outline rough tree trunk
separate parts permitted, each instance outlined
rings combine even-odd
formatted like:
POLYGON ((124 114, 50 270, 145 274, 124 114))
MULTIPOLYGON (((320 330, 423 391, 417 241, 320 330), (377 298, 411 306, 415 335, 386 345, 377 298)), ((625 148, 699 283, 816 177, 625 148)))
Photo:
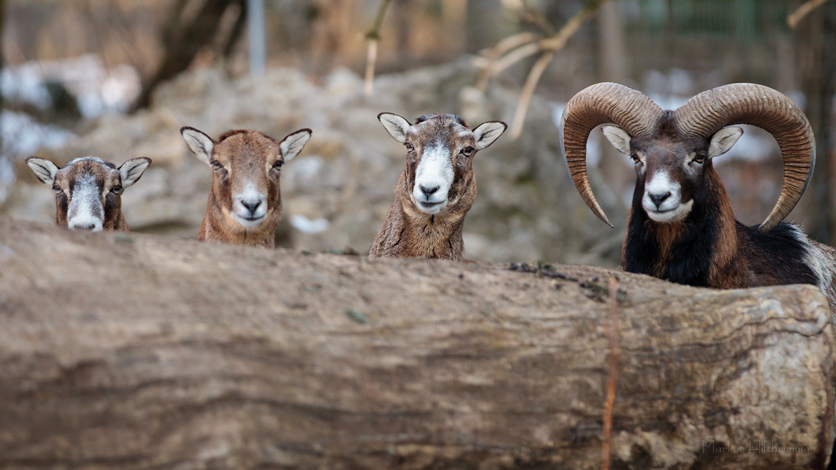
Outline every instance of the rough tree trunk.
POLYGON ((617 310, 620 348, 618 390, 614 409, 613 468, 787 469, 820 468, 829 457, 834 436, 833 334, 826 298, 811 285, 729 291, 687 288, 640 276, 593 268, 562 266, 535 273, 509 271, 497 266, 421 260, 375 259, 231 246, 132 234, 86 234, 0 218, 0 468, 180 468, 481 468, 595 469, 600 465, 602 420, 609 349, 602 329, 608 317, 606 282, 614 274, 620 278, 617 310))
MULTIPOLYGON (((182 21, 187 1, 179 0, 172 7, 171 15, 163 33, 163 43, 164 55, 153 76, 143 81, 142 90, 137 100, 132 107, 134 111, 148 106, 154 91, 161 83, 170 79, 187 69, 201 48, 209 44, 215 39, 224 13, 232 4, 237 3, 241 5, 239 17, 245 15, 244 0, 206 0, 190 22, 186 23, 182 21)), ((232 36, 240 33, 243 26, 233 27, 232 36)), ((235 37, 230 37, 228 41, 234 42, 235 37)))

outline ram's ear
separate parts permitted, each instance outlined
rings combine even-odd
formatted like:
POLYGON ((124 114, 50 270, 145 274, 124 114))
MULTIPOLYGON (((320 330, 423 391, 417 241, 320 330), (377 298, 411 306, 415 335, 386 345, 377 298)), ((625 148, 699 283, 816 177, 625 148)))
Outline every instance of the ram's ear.
POLYGON ((118 168, 123 188, 130 186, 137 182, 141 177, 144 172, 151 163, 151 159, 146 157, 139 157, 127 161, 118 168))
POLYGON ((729 151, 742 135, 744 130, 741 127, 731 126, 719 130, 712 136, 709 145, 708 158, 713 158, 717 156, 722 155, 729 151))
POLYGON ((507 124, 500 121, 489 121, 480 125, 476 128, 473 131, 475 139, 475 146, 476 150, 480 150, 486 148, 496 141, 505 131, 507 128, 507 124))
POLYGON ((396 114, 390 113, 379 113, 378 119, 390 135, 396 140, 402 143, 406 142, 406 134, 411 125, 408 120, 396 114))
POLYGON ((312 129, 302 129, 286 136, 279 145, 280 150, 283 160, 287 162, 299 154, 311 137, 312 133, 312 129))
POLYGON ((59 169, 54 163, 48 160, 32 156, 25 159, 25 162, 32 170, 38 179, 45 184, 52 185, 59 169))
POLYGON ((621 153, 628 156, 631 156, 630 145, 631 137, 625 131, 618 127, 613 125, 602 126, 602 132, 609 142, 621 153))
POLYGON ((182 127, 180 132, 192 152, 202 161, 211 166, 211 154, 215 143, 212 138, 200 130, 190 127, 182 127))

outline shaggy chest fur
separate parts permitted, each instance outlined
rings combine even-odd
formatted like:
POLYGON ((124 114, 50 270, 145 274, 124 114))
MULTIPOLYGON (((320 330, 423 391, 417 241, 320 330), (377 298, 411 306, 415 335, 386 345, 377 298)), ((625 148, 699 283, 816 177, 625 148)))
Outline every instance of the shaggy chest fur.
POLYGON ((462 260, 464 251, 462 232, 464 220, 464 215, 450 215, 441 217, 433 215, 422 214, 416 217, 409 217, 404 210, 400 200, 396 199, 382 227, 372 245, 369 256, 386 257, 424 257, 436 259, 462 260))
POLYGON ((696 213, 681 223, 667 224, 655 223, 639 212, 632 212, 623 252, 623 266, 626 271, 647 274, 673 282, 687 285, 726 289, 803 283, 819 285, 821 276, 810 266, 811 244, 795 225, 783 223, 763 235, 756 227, 748 227, 736 221, 726 213, 708 210, 703 213, 696 213))
POLYGON ((379 232, 372 245, 369 255, 375 257, 424 257, 436 259, 463 260, 464 250, 462 232, 465 216, 475 198, 476 192, 475 182, 462 191, 460 198, 453 203, 443 212, 436 215, 432 215, 421 212, 411 203, 406 182, 406 176, 402 174, 398 186, 397 196, 379 232))

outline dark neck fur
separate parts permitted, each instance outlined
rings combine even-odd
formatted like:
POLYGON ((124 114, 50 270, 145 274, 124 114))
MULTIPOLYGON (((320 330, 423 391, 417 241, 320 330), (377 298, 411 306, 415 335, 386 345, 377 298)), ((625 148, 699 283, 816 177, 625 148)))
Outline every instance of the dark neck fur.
MULTIPOLYGON (((644 192, 644 185, 637 182, 622 258, 625 271, 646 274, 680 284, 707 287, 736 287, 746 282, 737 250, 737 238, 733 214, 726 198, 724 211, 722 198, 712 198, 717 202, 696 201, 690 213, 682 222, 666 224, 651 221, 640 204, 644 192)), ((722 187, 713 188, 723 192, 722 187)))

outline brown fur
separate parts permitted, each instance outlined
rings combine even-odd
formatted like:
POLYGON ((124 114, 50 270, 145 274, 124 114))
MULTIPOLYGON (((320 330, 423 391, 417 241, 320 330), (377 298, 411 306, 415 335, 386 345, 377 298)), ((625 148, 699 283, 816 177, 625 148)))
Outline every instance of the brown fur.
POLYGON ((100 163, 93 160, 81 160, 76 163, 65 167, 56 175, 55 184, 63 190, 56 195, 56 211, 55 222, 57 226, 68 227, 67 214, 69 202, 68 196, 71 186, 80 178, 86 175, 94 176, 98 186, 102 189, 101 196, 104 212, 103 230, 109 230, 126 232, 130 231, 127 223, 121 211, 121 194, 115 194, 109 190, 120 183, 120 177, 115 165, 109 162, 100 163))
POLYGON ((223 169, 213 171, 213 180, 207 203, 207 209, 197 239, 205 241, 268 247, 274 247, 274 233, 283 211, 280 190, 280 172, 273 169, 275 163, 283 158, 279 150, 279 142, 261 132, 245 130, 233 130, 220 136, 212 149, 211 157, 222 165, 223 169), (232 196, 249 178, 258 185, 258 189, 267 195, 267 217, 257 228, 245 228, 232 218, 232 196))
POLYGON ((369 256, 376 257, 424 257, 438 259, 463 260, 464 250, 462 234, 464 218, 474 199, 477 191, 475 181, 467 188, 465 200, 461 200, 457 210, 448 213, 449 205, 442 213, 433 215, 426 214, 417 209, 411 195, 411 188, 406 187, 405 172, 399 179, 395 200, 379 232, 372 245, 369 256))
POLYGON ((439 259, 462 260, 464 252, 462 233, 465 215, 474 202, 477 192, 476 182, 473 170, 473 161, 476 151, 468 158, 456 152, 452 152, 454 175, 453 182, 448 193, 448 204, 440 213, 431 215, 422 212, 417 206, 412 194, 415 181, 415 174, 422 148, 440 139, 450 148, 459 149, 466 145, 474 147, 473 137, 462 138, 457 131, 463 127, 470 129, 459 117, 451 115, 430 115, 417 120, 409 139, 415 149, 408 151, 405 168, 398 181, 395 200, 383 224, 370 249, 369 257, 423 257, 439 259))
POLYGON ((122 212, 122 190, 136 182, 151 162, 149 158, 137 158, 125 163, 126 166, 118 168, 112 163, 93 157, 77 158, 60 169, 50 161, 35 157, 28 157, 26 162, 42 182, 51 185, 55 193, 55 225, 62 227, 69 227, 69 214, 72 197, 87 198, 77 191, 78 184, 92 184, 101 200, 101 213, 96 205, 83 204, 93 210, 96 218, 101 217, 102 229, 129 232, 128 225, 122 212), (124 170, 129 180, 123 182, 120 170, 124 170))
POLYGON ((753 280, 749 278, 746 259, 740 249, 740 240, 738 236, 734 212, 722 182, 712 167, 708 169, 706 179, 710 180, 709 184, 719 195, 719 205, 718 234, 715 240, 709 273, 709 284, 715 287, 723 289, 740 288, 750 285, 753 280))
POLYGON ((667 224, 656 224, 651 221, 645 222, 647 230, 654 234, 658 241, 659 247, 659 253, 657 263, 652 274, 656 277, 664 276, 664 268, 666 267, 670 254, 670 250, 675 240, 679 238, 684 230, 683 224, 679 223, 667 224))

